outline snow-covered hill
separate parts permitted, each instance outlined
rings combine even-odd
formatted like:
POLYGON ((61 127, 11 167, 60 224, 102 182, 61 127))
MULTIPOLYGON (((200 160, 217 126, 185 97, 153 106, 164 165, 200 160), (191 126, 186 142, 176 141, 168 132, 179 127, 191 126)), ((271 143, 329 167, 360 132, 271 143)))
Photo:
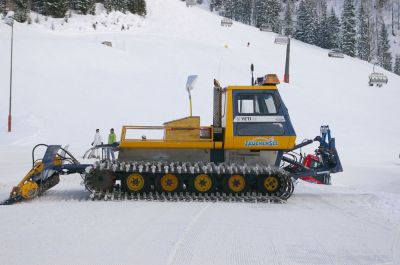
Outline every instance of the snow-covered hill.
MULTIPOLYGON (((326 50, 292 41, 291 84, 280 84, 280 90, 291 115, 299 141, 319 135, 320 124, 329 124, 335 137, 345 172, 334 176, 334 185, 322 187, 301 182, 287 205, 220 204, 194 203, 79 202, 87 198, 78 176, 63 177, 62 182, 38 200, 0 209, 0 259, 8 264, 20 264, 28 259, 31 264, 69 264, 73 263, 120 264, 369 264, 399 264, 400 180, 400 124, 395 120, 399 115, 400 77, 382 70, 389 78, 389 84, 381 88, 369 87, 367 83, 372 65, 353 58, 329 59, 326 50)), ((249 65, 254 62, 258 77, 267 73, 283 74, 286 47, 273 44, 275 35, 236 23, 230 28, 219 27, 221 18, 200 8, 187 8, 184 2, 173 0, 148 0, 148 18, 129 31, 84 32, 77 30, 51 30, 19 24, 15 25, 14 40, 13 132, 7 134, 9 49, 10 27, 0 24, 0 199, 6 198, 11 187, 21 179, 29 168, 31 147, 38 143, 71 144, 70 151, 80 156, 89 147, 96 128, 100 128, 104 138, 109 128, 114 127, 119 134, 121 125, 159 125, 166 121, 186 116, 189 108, 184 88, 187 74, 199 74, 199 79, 193 94, 194 114, 202 116, 202 124, 209 125, 212 120, 212 81, 215 77, 223 84, 250 84, 249 65), (113 48, 102 45, 102 41, 112 41, 113 48)), ((82 17, 74 16, 68 22, 76 25, 86 25, 82 17)))

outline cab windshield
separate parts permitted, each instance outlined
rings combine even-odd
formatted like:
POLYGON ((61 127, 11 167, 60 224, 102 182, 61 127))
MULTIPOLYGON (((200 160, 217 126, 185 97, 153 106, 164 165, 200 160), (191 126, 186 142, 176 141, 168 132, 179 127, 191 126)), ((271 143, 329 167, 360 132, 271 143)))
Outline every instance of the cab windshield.
POLYGON ((247 115, 251 114, 256 115, 260 115, 277 114, 277 108, 274 99, 273 95, 269 94, 254 94, 250 95, 242 94, 237 96, 237 110, 239 115, 242 114, 247 115))

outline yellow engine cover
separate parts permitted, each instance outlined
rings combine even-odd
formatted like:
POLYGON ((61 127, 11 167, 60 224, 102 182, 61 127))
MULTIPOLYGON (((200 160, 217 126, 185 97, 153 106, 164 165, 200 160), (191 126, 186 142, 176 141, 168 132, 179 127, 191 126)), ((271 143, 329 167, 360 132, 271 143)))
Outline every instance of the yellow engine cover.
POLYGON ((21 196, 25 199, 31 199, 35 197, 39 194, 39 186, 36 182, 30 181, 26 181, 22 186, 20 190, 21 196))

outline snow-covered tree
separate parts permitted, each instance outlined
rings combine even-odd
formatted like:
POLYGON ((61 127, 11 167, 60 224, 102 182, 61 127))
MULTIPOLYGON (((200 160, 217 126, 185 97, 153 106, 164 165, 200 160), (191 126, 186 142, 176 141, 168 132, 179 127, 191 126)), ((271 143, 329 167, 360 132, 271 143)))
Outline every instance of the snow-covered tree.
POLYGON ((378 42, 378 61, 380 66, 389 71, 392 71, 392 56, 390 50, 390 45, 388 37, 388 33, 386 27, 384 23, 382 23, 381 28, 379 35, 378 42))
POLYGON ((46 15, 47 15, 58 18, 63 18, 65 15, 69 7, 69 1, 65 0, 45 0, 42 2, 43 14, 46 15))
POLYGON ((280 1, 276 0, 265 0, 266 6, 265 14, 266 18, 266 23, 270 25, 271 25, 273 31, 277 33, 281 33, 281 27, 279 15, 282 9, 280 1))
POLYGON ((19 22, 26 22, 28 18, 28 15, 30 11, 29 3, 28 0, 16 0, 15 3, 15 10, 14 19, 19 22))
POLYGON ((239 21, 246 24, 250 24, 251 22, 251 18, 252 8, 251 3, 252 5, 252 0, 235 0, 234 7, 235 11, 234 14, 234 19, 237 21, 239 21))
POLYGON ((291 0, 288 0, 286 4, 284 16, 284 35, 287 36, 293 36, 294 32, 293 23, 293 8, 291 0))
POLYGON ((31 0, 31 6, 32 10, 38 13, 43 14, 44 14, 44 5, 43 0, 31 0))
POLYGON ((241 14, 242 19, 240 21, 244 23, 249 25, 251 24, 252 14, 252 8, 253 10, 252 3, 254 1, 250 0, 241 0, 242 4, 241 5, 242 9, 241 14))
POLYGON ((312 0, 302 0, 299 5, 297 16, 297 27, 295 35, 297 39, 310 44, 314 44, 316 40, 316 11, 315 2, 312 0))
POLYGON ((137 10, 136 14, 137 14, 141 16, 145 16, 147 13, 146 1, 144 0, 137 0, 137 10))
POLYGON ((127 0, 127 10, 132 13, 135 14, 136 14, 138 10, 136 9, 138 9, 137 2, 136 0, 127 0))
POLYGON ((360 2, 360 6, 358 18, 357 42, 357 57, 361 59, 366 61, 370 61, 371 59, 371 31, 369 21, 369 13, 367 9, 366 8, 365 1, 361 1, 363 2, 360 2))
POLYGON ((105 9, 106 9, 107 13, 111 12, 112 10, 111 0, 103 0, 103 4, 105 9))
POLYGON ((354 5, 353 0, 344 0, 344 3, 342 17, 342 39, 341 44, 343 52, 348 55, 354 57, 356 54, 356 36, 355 9, 354 5))
POLYGON ((6 11, 6 0, 0 0, 0 14, 4 14, 6 11))
POLYGON ((115 11, 125 12, 126 10, 127 5, 125 0, 111 0, 112 9, 115 11))
POLYGON ((95 0, 71 0, 70 5, 72 9, 76 10, 85 15, 90 13, 94 13, 95 0))
POLYGON ((210 9, 211 11, 218 10, 222 7, 222 2, 224 1, 220 0, 211 0, 210 3, 210 9))
POLYGON ((265 0, 255 0, 255 11, 254 9, 255 17, 255 23, 256 27, 260 27, 262 24, 266 24, 266 4, 265 0))
POLYGON ((333 8, 332 8, 329 15, 328 20, 328 25, 329 39, 328 41, 330 48, 339 48, 340 46, 340 27, 341 27, 339 18, 337 17, 333 8))
POLYGON ((397 55, 396 56, 394 69, 394 73, 398 75, 400 75, 400 56, 399 54, 397 55))
POLYGON ((142 16, 146 15, 147 11, 146 10, 146 4, 144 0, 127 0, 126 5, 127 3, 127 7, 126 7, 128 11, 134 14, 137 14, 142 16))
POLYGON ((327 6, 325 0, 321 1, 321 13, 318 20, 316 32, 317 38, 315 44, 323 48, 331 48, 330 37, 331 32, 329 32, 329 26, 327 10, 327 6))
POLYGON ((235 1, 233 0, 224 0, 223 5, 224 12, 223 15, 228 18, 233 19, 234 19, 235 15, 235 1))

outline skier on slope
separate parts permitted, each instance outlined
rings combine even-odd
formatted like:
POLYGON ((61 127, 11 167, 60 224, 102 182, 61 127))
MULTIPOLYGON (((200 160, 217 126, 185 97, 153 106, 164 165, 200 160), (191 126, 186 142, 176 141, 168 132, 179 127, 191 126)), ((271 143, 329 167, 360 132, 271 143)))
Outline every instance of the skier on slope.
MULTIPOLYGON (((108 144, 111 145, 115 143, 116 141, 116 135, 113 128, 111 128, 110 131, 110 133, 108 137, 108 144)), ((113 162, 115 159, 113 147, 108 147, 107 150, 107 158, 109 161, 111 157, 113 162)))
MULTIPOLYGON (((103 144, 99 129, 96 129, 96 132, 94 136, 94 139, 91 145, 94 146, 100 145, 103 144)), ((99 153, 99 149, 95 149, 94 152, 95 157, 99 159, 100 157, 99 153)))

